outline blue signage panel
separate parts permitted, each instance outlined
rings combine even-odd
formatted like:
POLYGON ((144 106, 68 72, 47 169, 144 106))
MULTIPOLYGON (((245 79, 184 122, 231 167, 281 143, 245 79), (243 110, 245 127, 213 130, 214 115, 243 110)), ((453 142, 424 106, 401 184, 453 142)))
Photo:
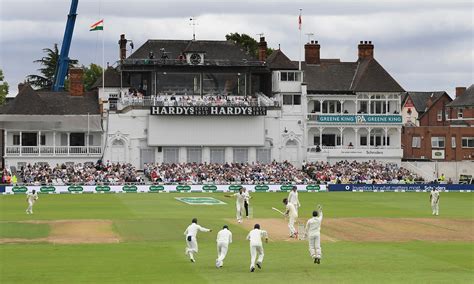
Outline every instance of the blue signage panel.
POLYGON ((389 124, 394 123, 402 123, 402 119, 401 115, 316 115, 316 122, 327 123, 345 123, 366 124, 370 124, 385 123, 389 124))
POLYGON ((470 190, 474 192, 474 184, 329 184, 329 191, 340 191, 338 192, 345 191, 384 191, 421 191, 425 190, 429 191, 435 188, 442 191, 448 190, 449 191, 470 190))

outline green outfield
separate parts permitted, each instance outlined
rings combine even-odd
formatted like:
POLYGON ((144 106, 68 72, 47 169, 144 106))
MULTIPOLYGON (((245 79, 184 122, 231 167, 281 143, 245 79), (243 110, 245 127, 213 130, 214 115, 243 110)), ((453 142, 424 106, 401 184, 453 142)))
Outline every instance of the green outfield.
MULTIPOLYGON (((441 193, 440 217, 431 216, 428 193, 370 193, 336 192, 331 193, 300 193, 300 219, 306 219, 318 203, 324 206, 323 235, 323 259, 320 265, 313 264, 305 241, 288 240, 270 235, 271 241, 265 245, 265 258, 262 270, 249 273, 250 252, 245 236, 253 220, 245 220, 245 227, 235 223, 235 199, 225 198, 223 193, 149 194, 121 194, 41 195, 34 209, 35 215, 25 215, 26 204, 24 195, 0 195, 0 283, 260 283, 472 283, 474 278, 474 193, 441 193), (185 243, 183 232, 193 217, 197 217, 201 225, 213 229, 213 233, 199 233, 199 252, 193 265, 184 254, 185 243), (223 224, 228 224, 234 235, 234 241, 231 245, 223 268, 218 269, 214 266, 216 257, 215 236, 223 224), (176 197, 212 197, 227 203, 212 205, 191 205, 176 199, 176 197)), ((283 208, 281 201, 288 193, 253 193, 251 203, 256 218, 261 221, 274 220, 278 227, 281 218, 271 207, 283 208)), ((268 231, 287 232, 282 220, 282 226, 268 231)))

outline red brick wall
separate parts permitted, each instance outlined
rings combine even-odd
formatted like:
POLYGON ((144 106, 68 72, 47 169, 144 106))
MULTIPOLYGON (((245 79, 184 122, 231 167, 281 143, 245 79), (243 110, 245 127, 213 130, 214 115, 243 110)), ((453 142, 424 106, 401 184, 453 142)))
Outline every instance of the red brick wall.
POLYGON ((418 159, 423 156, 427 159, 431 159, 432 152, 431 143, 431 137, 441 136, 445 137, 445 161, 474 160, 474 148, 462 148, 462 137, 474 137, 474 128, 470 127, 449 127, 437 126, 423 127, 404 127, 402 134, 402 145, 405 159, 418 159), (421 143, 420 148, 412 148, 412 136, 417 136, 421 137, 421 143), (452 136, 456 137, 456 147, 452 149, 451 138, 452 136))
POLYGON ((445 105, 452 101, 451 100, 447 95, 443 95, 439 100, 435 101, 431 108, 419 119, 420 123, 420 126, 442 126, 449 125, 445 118, 445 112, 446 110, 445 105), (442 120, 440 121, 437 120, 437 114, 439 110, 443 111, 442 120))

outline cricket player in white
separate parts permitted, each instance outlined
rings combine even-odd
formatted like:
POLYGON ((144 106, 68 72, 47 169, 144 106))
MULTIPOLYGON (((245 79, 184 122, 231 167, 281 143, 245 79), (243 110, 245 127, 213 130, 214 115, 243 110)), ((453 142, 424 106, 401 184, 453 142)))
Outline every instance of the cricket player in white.
POLYGON ((250 241, 250 249, 251 259, 250 272, 255 272, 255 263, 260 270, 261 270, 264 257, 264 253, 262 241, 262 238, 265 238, 265 242, 269 243, 268 242, 268 233, 264 230, 260 230, 260 225, 255 223, 254 229, 250 231, 246 238, 246 239, 250 241))
POLYGON ((192 220, 192 224, 189 225, 185 231, 184 234, 186 237, 186 242, 187 246, 185 252, 185 254, 189 256, 191 262, 195 262, 194 255, 196 253, 198 253, 197 233, 198 231, 207 232, 212 232, 212 230, 203 227, 197 224, 197 218, 193 218, 192 220))
POLYGON ((297 187, 295 186, 293 186, 292 189, 289 194, 288 198, 288 202, 293 204, 294 205, 297 212, 298 212, 299 207, 301 206, 299 201, 298 196, 297 187))
POLYGON ((286 210, 285 215, 289 217, 288 221, 288 225, 290 233, 290 236, 291 238, 296 237, 298 233, 294 226, 295 222, 296 221, 298 217, 298 213, 296 209, 294 204, 289 202, 287 198, 286 198, 282 200, 284 201, 283 202, 286 206, 286 210))
POLYGON ((223 266, 223 260, 225 259, 228 249, 230 243, 232 243, 232 234, 227 225, 224 225, 222 230, 219 231, 217 235, 217 249, 218 257, 216 260, 216 267, 219 268, 223 266))
POLYGON ((305 232, 308 239, 309 245, 309 251, 311 256, 314 260, 314 263, 320 264, 321 257, 320 234, 320 229, 323 217, 322 208, 319 204, 318 206, 318 210, 312 212, 313 217, 308 220, 305 228, 305 232))
POLYGON ((26 209, 26 213, 29 214, 33 214, 33 207, 34 203, 38 200, 38 196, 35 189, 31 191, 33 192, 27 195, 28 208, 26 209))
POLYGON ((237 193, 230 195, 224 195, 227 197, 236 197, 236 216, 238 223, 241 223, 243 218, 243 213, 245 201, 245 195, 242 188, 241 188, 238 193, 237 193))
POLYGON ((432 211, 432 215, 434 215, 438 216, 439 214, 439 191, 435 188, 433 188, 430 194, 430 199, 432 211))
POLYGON ((244 203, 246 218, 249 218, 249 201, 251 198, 251 197, 248 190, 244 187, 243 189, 244 197, 244 203))

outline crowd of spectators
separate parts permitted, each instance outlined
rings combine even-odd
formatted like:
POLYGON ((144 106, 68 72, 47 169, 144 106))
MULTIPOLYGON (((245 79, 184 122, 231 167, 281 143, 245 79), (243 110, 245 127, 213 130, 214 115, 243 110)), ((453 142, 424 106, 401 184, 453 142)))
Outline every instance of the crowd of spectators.
POLYGON ((86 185, 107 184, 142 183, 143 181, 141 176, 134 167, 129 164, 107 163, 99 162, 95 164, 91 163, 80 164, 82 163, 72 164, 62 164, 52 167, 47 164, 28 164, 20 169, 20 176, 23 183, 36 185, 49 184, 58 185, 81 184, 86 185))
MULTIPOLYGON (((402 183, 411 183, 423 181, 421 177, 398 165, 389 163, 385 164, 375 161, 362 162, 352 161, 342 161, 332 164, 326 162, 304 163, 301 168, 295 166, 288 162, 273 162, 269 164, 253 163, 227 163, 223 164, 209 163, 197 163, 145 164, 143 172, 145 178, 130 164, 103 163, 99 161, 95 164, 91 163, 81 164, 62 164, 52 167, 46 164, 29 164, 18 170, 21 183, 39 185, 45 184, 62 185, 76 184, 89 185, 105 184, 116 185, 128 183, 192 184, 294 184, 363 183, 367 184, 402 183)), ((4 169, 2 173, 2 183, 16 183, 17 177, 4 169)))
POLYGON ((228 184, 232 183, 253 184, 281 184, 287 183, 306 184, 312 181, 306 173, 295 167, 291 163, 287 162, 279 163, 273 162, 269 164, 251 163, 228 163, 222 164, 208 163, 156 164, 149 164, 145 165, 144 173, 152 183, 175 183, 198 184, 228 184))
POLYGON ((330 164, 326 162, 303 163, 302 169, 315 183, 340 183, 344 184, 353 183, 378 184, 391 183, 411 183, 423 181, 423 179, 410 171, 393 163, 381 163, 374 160, 373 161, 363 162, 351 161, 340 161, 334 164, 330 164))
POLYGON ((169 95, 157 94, 159 95, 145 96, 139 92, 133 92, 122 97, 122 102, 126 104, 139 104, 148 103, 157 106, 258 106, 258 101, 256 98, 241 96, 213 95, 204 96, 186 95, 179 96, 173 94, 169 95))

